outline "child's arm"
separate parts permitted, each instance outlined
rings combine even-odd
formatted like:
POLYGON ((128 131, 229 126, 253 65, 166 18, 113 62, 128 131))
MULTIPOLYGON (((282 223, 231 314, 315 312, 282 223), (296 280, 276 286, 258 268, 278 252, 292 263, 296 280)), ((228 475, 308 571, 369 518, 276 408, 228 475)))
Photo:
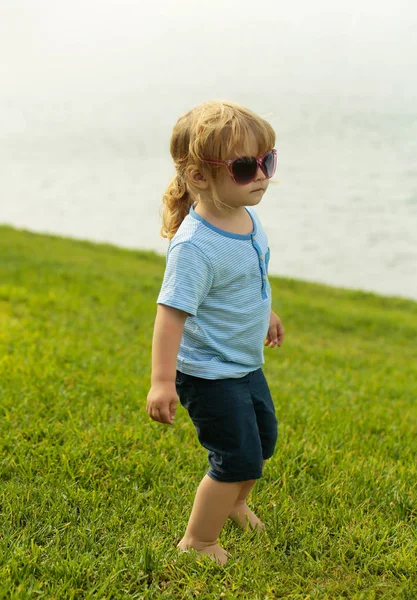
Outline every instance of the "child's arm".
POLYGON ((175 382, 176 376, 176 360, 183 332, 185 321, 188 316, 187 312, 162 304, 158 305, 154 328, 152 351, 152 367, 151 388, 148 395, 146 409, 151 418, 162 423, 172 424, 173 422, 178 399, 175 382))

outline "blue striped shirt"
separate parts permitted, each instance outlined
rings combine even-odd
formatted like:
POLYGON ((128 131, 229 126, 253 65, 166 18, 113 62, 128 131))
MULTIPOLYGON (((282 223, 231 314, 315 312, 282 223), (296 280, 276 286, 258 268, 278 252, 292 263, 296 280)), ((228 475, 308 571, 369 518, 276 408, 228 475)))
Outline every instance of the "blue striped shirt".
POLYGON ((157 302, 188 312, 177 358, 177 369, 184 373, 207 379, 237 378, 257 369, 264 363, 264 342, 269 326, 271 307, 271 290, 267 275, 270 251, 266 234, 256 213, 252 208, 245 207, 253 222, 253 232, 248 234, 234 234, 215 227, 195 212, 193 205, 171 241, 167 250, 165 274, 157 302))

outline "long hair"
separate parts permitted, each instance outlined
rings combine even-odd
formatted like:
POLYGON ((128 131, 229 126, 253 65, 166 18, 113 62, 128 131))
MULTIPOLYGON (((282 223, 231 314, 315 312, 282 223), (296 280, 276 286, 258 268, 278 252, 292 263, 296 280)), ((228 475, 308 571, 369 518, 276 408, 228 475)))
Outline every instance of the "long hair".
POLYGON ((170 144, 170 152, 174 162, 176 173, 163 196, 163 204, 161 236, 172 240, 194 201, 199 199, 199 194, 187 180, 186 172, 188 167, 195 167, 206 176, 210 184, 210 193, 216 206, 226 206, 219 198, 216 188, 216 177, 221 166, 203 162, 202 159, 228 160, 236 147, 242 147, 247 154, 250 142, 254 137, 258 145, 258 156, 275 146, 275 132, 268 122, 248 109, 235 103, 227 101, 216 100, 206 102, 191 109, 178 119, 173 129, 170 144))

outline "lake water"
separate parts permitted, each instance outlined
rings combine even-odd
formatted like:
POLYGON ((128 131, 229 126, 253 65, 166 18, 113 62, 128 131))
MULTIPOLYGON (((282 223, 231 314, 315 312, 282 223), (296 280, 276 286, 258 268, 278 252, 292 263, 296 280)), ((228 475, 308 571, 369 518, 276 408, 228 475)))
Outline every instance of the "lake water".
MULTIPOLYGON (((271 252, 270 272, 274 274, 417 299, 417 112, 383 114, 382 110, 354 111, 310 110, 305 108, 290 113, 280 112, 272 121, 277 134, 278 166, 275 178, 280 184, 271 185, 257 209, 269 237, 271 252)), ((154 143, 144 142, 137 128, 84 130, 47 128, 11 130, 0 138, 0 222, 39 232, 49 232, 71 237, 110 242, 124 247, 150 249, 164 254, 168 243, 159 236, 161 196, 174 171, 168 151, 172 123, 159 131, 154 143)))

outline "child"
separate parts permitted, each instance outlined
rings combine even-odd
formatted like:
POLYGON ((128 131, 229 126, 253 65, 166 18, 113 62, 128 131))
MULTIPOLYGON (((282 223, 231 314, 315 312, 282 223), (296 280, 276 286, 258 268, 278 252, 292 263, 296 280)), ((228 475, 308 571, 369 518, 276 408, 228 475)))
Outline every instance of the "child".
POLYGON ((263 346, 281 346, 285 334, 280 320, 271 310, 271 290, 267 276, 269 257, 268 240, 257 215, 252 208, 260 202, 276 169, 275 134, 270 124, 246 108, 230 102, 212 101, 197 106, 178 119, 172 134, 170 150, 175 163, 176 174, 165 194, 162 235, 170 240, 165 275, 158 299, 152 350, 152 382, 147 401, 147 411, 151 418, 162 423, 173 424, 178 397, 194 423, 200 443, 207 449, 210 468, 198 487, 185 535, 177 546, 181 550, 192 548, 224 565, 230 555, 216 542, 227 517, 231 518, 243 527, 260 528, 264 525, 246 504, 246 499, 257 479, 261 477, 264 461, 272 456, 277 438, 277 420, 269 389, 261 367, 264 362, 263 346))

